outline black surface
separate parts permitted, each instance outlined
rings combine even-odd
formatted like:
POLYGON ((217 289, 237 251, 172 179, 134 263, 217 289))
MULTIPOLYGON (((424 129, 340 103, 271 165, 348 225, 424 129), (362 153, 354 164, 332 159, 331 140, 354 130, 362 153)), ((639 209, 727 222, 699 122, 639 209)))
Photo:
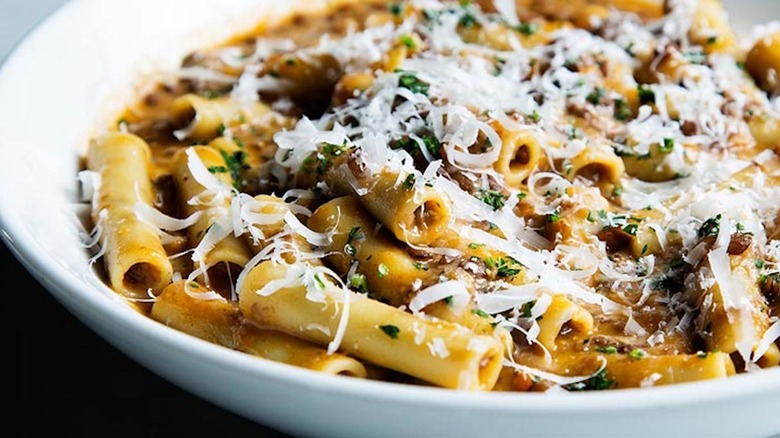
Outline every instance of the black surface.
MULTIPOLYGON (((74 317, 26 271, 5 245, 1 245, 0 260, 13 283, 13 299, 5 301, 6 314, 13 312, 10 335, 20 334, 23 352, 21 390, 23 394, 23 436, 80 436, 141 437, 216 436, 235 437, 256 436, 280 438, 289 436, 266 428, 222 409, 179 388, 139 365, 109 344, 74 317)), ((14 374, 6 374, 8 388, 14 384, 14 374)), ((9 427, 16 419, 5 417, 9 427)), ((15 354, 7 349, 5 354, 15 354)))

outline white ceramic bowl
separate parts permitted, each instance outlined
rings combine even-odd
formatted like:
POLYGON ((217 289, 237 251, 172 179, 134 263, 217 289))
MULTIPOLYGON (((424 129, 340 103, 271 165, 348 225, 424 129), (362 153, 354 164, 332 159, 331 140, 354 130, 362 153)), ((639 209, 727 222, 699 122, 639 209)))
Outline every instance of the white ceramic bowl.
MULTIPOLYGON (((526 436, 742 436, 765 437, 780 433, 780 369, 714 381, 653 388, 559 395, 494 393, 476 394, 328 376, 263 360, 204 342, 159 324, 131 310, 93 274, 78 237, 75 216, 83 206, 78 203, 76 173, 88 130, 101 112, 104 98, 123 83, 154 65, 173 66, 186 50, 214 38, 221 38, 258 12, 280 7, 272 1, 230 0, 154 0, 116 1, 74 0, 47 20, 21 44, 0 72, 0 221, 3 239, 18 258, 71 313, 131 358, 184 389, 240 415, 293 435, 346 437, 389 436, 487 436, 508 434, 526 436), (210 21, 224 26, 211 26, 212 32, 197 31, 210 21)), ((734 25, 743 33, 752 25, 780 19, 780 2, 773 0, 726 0, 734 25)))

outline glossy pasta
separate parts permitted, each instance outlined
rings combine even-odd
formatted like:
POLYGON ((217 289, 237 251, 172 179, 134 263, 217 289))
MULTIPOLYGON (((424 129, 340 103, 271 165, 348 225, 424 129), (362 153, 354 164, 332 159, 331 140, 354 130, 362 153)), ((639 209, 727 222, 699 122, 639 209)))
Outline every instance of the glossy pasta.
POLYGON ((161 75, 91 140, 81 177, 92 182, 90 247, 108 286, 155 321, 209 342, 257 357, 321 373, 467 391, 593 391, 685 383, 755 372, 780 365, 780 31, 764 25, 748 41, 734 32, 722 4, 716 0, 440 1, 342 1, 267 23, 184 57, 179 69, 161 75))

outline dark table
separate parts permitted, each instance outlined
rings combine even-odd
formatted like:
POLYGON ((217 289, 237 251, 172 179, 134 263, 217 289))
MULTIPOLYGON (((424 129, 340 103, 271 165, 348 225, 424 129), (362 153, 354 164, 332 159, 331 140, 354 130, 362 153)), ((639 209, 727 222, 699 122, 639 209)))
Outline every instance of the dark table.
POLYGON ((24 397, 23 436, 32 436, 35 432, 46 434, 38 436, 123 436, 146 437, 170 436, 283 437, 288 436, 261 426, 218 407, 179 388, 139 365, 109 344, 74 317, 27 272, 6 246, 2 244, 0 260, 13 282, 13 308, 21 310, 13 313, 11 334, 22 334, 23 355, 21 363, 23 379, 21 387, 24 397))

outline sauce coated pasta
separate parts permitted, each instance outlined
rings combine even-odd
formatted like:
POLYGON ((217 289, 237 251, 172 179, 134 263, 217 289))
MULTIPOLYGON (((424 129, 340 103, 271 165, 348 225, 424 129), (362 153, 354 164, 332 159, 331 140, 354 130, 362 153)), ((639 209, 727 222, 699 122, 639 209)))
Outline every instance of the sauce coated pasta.
POLYGON ((435 1, 338 1, 297 13, 187 55, 176 70, 163 73, 90 141, 81 173, 92 213, 88 239, 96 265, 110 288, 150 318, 201 339, 257 357, 334 375, 472 391, 592 391, 683 383, 757 372, 780 364, 780 27, 770 23, 746 41, 732 30, 722 5, 717 0, 435 1))

